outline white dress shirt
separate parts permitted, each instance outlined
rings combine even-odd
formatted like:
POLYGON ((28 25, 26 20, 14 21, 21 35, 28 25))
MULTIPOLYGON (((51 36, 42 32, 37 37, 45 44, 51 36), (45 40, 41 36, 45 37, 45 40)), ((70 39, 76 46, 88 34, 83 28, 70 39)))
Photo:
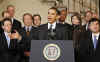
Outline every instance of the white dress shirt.
POLYGON ((52 30, 53 29, 57 28, 56 27, 56 22, 53 23, 53 24, 48 23, 48 28, 49 30, 52 24, 52 30))
POLYGON ((10 39, 9 34, 12 34, 10 33, 4 32, 4 34, 5 34, 8 46, 9 49, 10 43, 10 39))
POLYGON ((26 31, 31 31, 32 26, 27 27, 29 26, 25 26, 26 31), (28 29, 30 30, 27 30, 28 29))
POLYGON ((86 30, 88 30, 88 26, 89 24, 87 22, 86 26, 86 30))
POLYGON ((97 41, 99 37, 99 35, 100 33, 94 34, 92 32, 92 39, 94 44, 94 36, 96 36, 97 41))
POLYGON ((12 23, 13 25, 14 19, 14 18, 11 18, 12 23))

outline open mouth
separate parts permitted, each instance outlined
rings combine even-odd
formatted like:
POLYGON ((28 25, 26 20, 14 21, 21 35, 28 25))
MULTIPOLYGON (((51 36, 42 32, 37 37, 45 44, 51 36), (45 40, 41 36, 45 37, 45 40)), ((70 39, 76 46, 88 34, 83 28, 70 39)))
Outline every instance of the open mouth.
POLYGON ((48 20, 51 20, 53 18, 48 18, 48 20))

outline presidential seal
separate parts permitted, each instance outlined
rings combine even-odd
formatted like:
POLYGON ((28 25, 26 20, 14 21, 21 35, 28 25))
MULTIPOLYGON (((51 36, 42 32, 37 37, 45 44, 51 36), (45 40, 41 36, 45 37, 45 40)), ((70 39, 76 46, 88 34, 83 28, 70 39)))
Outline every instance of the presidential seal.
POLYGON ((56 44, 48 44, 44 47, 43 52, 43 54, 46 59, 51 61, 55 61, 56 60, 60 57, 61 53, 60 47, 56 44))

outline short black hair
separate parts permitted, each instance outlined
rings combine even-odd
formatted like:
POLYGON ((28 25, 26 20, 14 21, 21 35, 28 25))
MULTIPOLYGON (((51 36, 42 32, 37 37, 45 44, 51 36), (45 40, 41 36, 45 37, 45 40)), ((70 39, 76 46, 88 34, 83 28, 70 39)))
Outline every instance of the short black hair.
POLYGON ((49 7, 49 10, 52 9, 56 11, 57 15, 60 15, 60 11, 55 7, 51 7, 50 9, 49 7))
POLYGON ((90 18, 89 25, 93 22, 99 21, 98 22, 100 26, 100 20, 96 18, 92 18, 91 20, 90 18))
POLYGON ((7 21, 11 22, 12 25, 12 22, 10 18, 6 18, 4 19, 3 19, 1 23, 3 27, 5 25, 3 24, 7 21))
POLYGON ((40 14, 34 14, 33 16, 33 20, 34 22, 34 17, 38 16, 40 19, 41 22, 41 18, 40 14))

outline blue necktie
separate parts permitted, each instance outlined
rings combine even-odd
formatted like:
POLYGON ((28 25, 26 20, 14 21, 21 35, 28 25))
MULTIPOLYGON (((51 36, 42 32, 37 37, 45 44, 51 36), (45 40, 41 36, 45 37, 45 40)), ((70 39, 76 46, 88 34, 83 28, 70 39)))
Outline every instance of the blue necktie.
POLYGON ((94 48, 96 49, 97 44, 98 40, 97 41, 96 36, 94 36, 94 48))
POLYGON ((6 36, 7 41, 8 45, 8 49, 10 45, 10 37, 8 36, 6 36))

